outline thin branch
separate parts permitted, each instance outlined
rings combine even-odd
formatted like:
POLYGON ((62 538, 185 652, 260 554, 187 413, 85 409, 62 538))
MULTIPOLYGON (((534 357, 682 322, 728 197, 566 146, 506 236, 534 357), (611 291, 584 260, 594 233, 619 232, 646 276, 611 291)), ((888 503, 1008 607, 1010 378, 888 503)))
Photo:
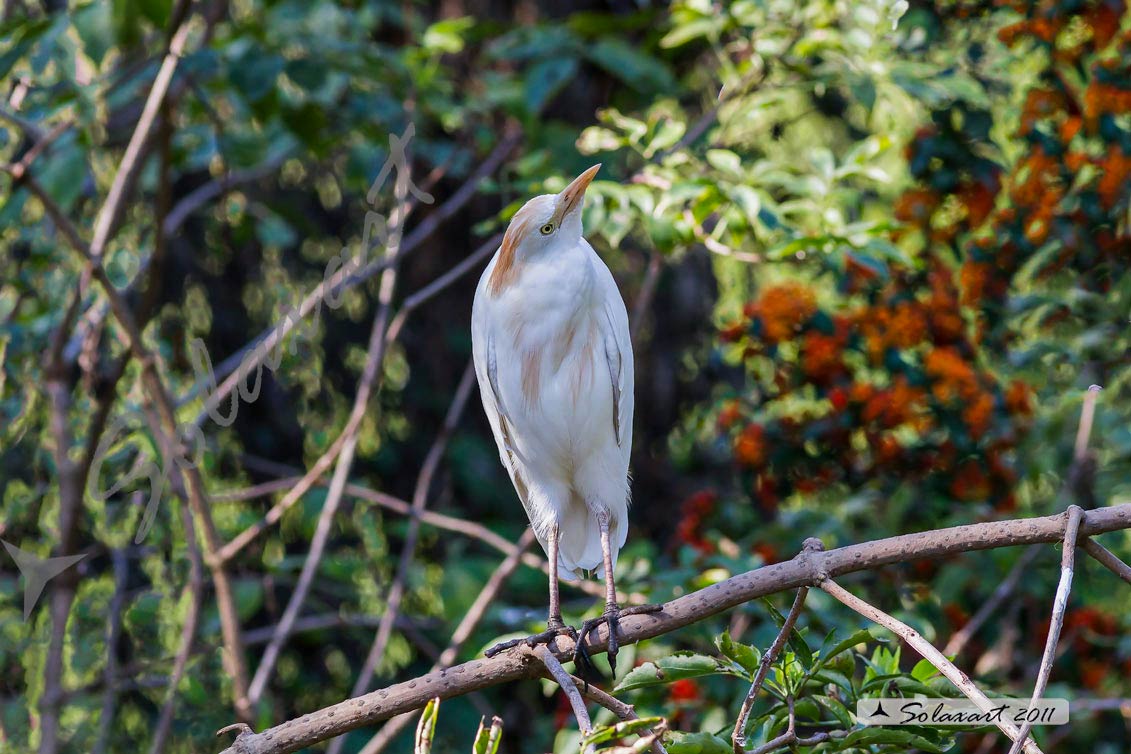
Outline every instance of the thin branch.
POLYGON ((961 653, 971 638, 997 610, 1006 601, 1012 596, 1018 585, 1022 576, 1026 574, 1029 567, 1043 548, 1039 545, 1032 545, 1023 552, 1007 575, 969 621, 951 636, 943 650, 943 654, 949 657, 953 657, 961 653))
POLYGON ((700 243, 711 252, 720 256, 729 257, 745 263, 759 263, 763 259, 757 254, 738 251, 727 246, 718 240, 706 230, 701 224, 696 221, 690 209, 683 211, 683 218, 691 227, 693 234, 700 243))
MULTIPOLYGON (((521 556, 535 540, 534 529, 527 529, 520 539, 514 553, 507 557, 492 574, 454 632, 448 645, 440 655, 432 668, 432 672, 449 667, 456 658, 461 647, 481 621, 488 607, 493 603, 501 589, 516 569, 521 556)), ((413 713, 405 713, 391 719, 379 729, 362 749, 361 754, 379 754, 392 740, 413 718, 413 713)), ((340 737, 337 741, 345 741, 340 737)))
MULTIPOLYGON (((622 721, 630 721, 639 719, 632 704, 628 704, 578 677, 571 675, 570 677, 576 688, 580 690, 582 695, 610 711, 622 721)), ((657 725, 657 728, 647 733, 651 738, 650 747, 654 754, 668 754, 660 739, 661 727, 657 725)))
MULTIPOLYGON (((365 364, 351 412, 348 430, 342 434, 343 441, 327 496, 320 514, 311 548, 304 563, 298 583, 291 595, 275 634, 265 650, 248 692, 253 705, 260 699, 295 620, 301 610, 321 560, 352 466, 360 421, 367 408, 388 349, 387 330, 398 267, 394 265, 385 270, 380 281, 377 312, 372 325, 365 364)), ((386 252, 389 257, 396 256, 408 209, 405 203, 410 179, 409 170, 398 171, 395 187, 396 205, 391 234, 393 241, 386 252)))
MULTIPOLYGON (((795 599, 778 634, 765 654, 762 656, 758 670, 741 707, 732 735, 732 746, 735 754, 745 754, 746 737, 745 732, 756 697, 773 665, 789 637, 803 608, 808 591, 808 587, 801 587, 797 592, 795 599)), ((792 706, 790 731, 792 731, 792 706)))
POLYGON ((93 749, 93 754, 103 754, 107 749, 114 717, 118 687, 119 668, 117 646, 121 634, 122 618, 129 572, 127 554, 121 549, 115 548, 110 551, 114 576, 114 594, 108 607, 109 617, 106 638, 106 662, 103 674, 104 682, 102 707, 99 719, 99 733, 93 749))
POLYGON ((21 115, 6 103, 0 100, 0 119, 9 121, 23 132, 27 138, 33 141, 37 141, 42 139, 44 135, 42 128, 34 121, 21 115))
MULTIPOLYGON (((417 515, 422 524, 427 524, 443 530, 455 532, 480 541, 505 555, 515 553, 516 545, 480 523, 424 509, 417 515)), ((402 515, 411 515, 411 504, 394 496, 359 485, 351 483, 346 485, 346 493, 365 502, 373 504, 402 515)), ((245 455, 244 462, 250 468, 258 468, 268 473, 289 474, 298 470, 288 466, 245 455)), ((567 582, 567 586, 594 596, 605 597, 604 587, 596 582, 580 580, 573 582, 567 582)), ((521 563, 549 575, 549 566, 547 560, 529 551, 521 554, 521 563)), ((222 493, 213 499, 218 500, 244 499, 244 495, 250 496, 257 488, 276 483, 268 482, 256 487, 222 493)), ((646 598, 642 593, 634 592, 624 597, 628 604, 644 604, 646 598)), ((315 484, 325 487, 329 481, 322 477, 315 484)), ((302 477, 296 476, 291 479, 292 484, 302 477)), ((265 521, 257 525, 267 526, 265 521)))
POLYGON ((403 544, 397 571, 386 600, 385 612, 359 676, 353 687, 353 696, 363 693, 369 685, 378 662, 382 659, 391 634, 393 621, 398 612, 404 595, 407 576, 413 559, 420 526, 419 513, 424 510, 435 473, 443 457, 448 441, 462 414, 475 383, 474 366, 469 362, 464 372, 441 429, 434 441, 418 477, 414 492, 411 516, 403 544))
MULTIPOLYGON (((82 509, 83 494, 77 468, 69 455, 73 439, 70 427, 71 391, 59 363, 49 356, 45 365, 47 394, 50 402, 50 429, 52 441, 51 451, 59 486, 57 545, 55 550, 58 557, 76 553, 78 541, 78 524, 82 509)), ((60 749, 60 722, 63 697, 66 627, 76 591, 74 571, 66 571, 55 579, 51 595, 51 630, 44 667, 44 684, 40 704, 40 754, 53 754, 60 749)))
MULTIPOLYGON (((208 408, 215 408, 238 384, 240 373, 257 367, 304 318, 317 309, 328 296, 335 295, 368 279, 410 254, 436 231, 441 223, 461 209, 474 195, 480 183, 497 170, 521 140, 521 130, 511 129, 459 189, 402 239, 397 253, 370 262, 360 270, 354 270, 355 264, 346 264, 317 286, 304 297, 295 311, 267 329, 218 365, 215 371, 216 378, 225 380, 205 398, 208 408)), ((178 403, 183 404, 195 399, 205 387, 198 381, 178 403)), ((202 423, 208 414, 203 409, 196 419, 197 424, 202 423)))
MULTIPOLYGON (((54 200, 38 182, 30 172, 24 172, 18 179, 18 184, 27 188, 40 202, 56 227, 63 235, 70 246, 83 255, 89 257, 89 248, 74 225, 54 200)), ((0 168, 16 178, 14 166, 5 164, 0 168)))
MULTIPOLYGON (((660 612, 626 617, 620 621, 619 635, 621 647, 666 634, 762 596, 814 584, 819 580, 892 564, 973 551, 1062 540, 1067 514, 1044 517, 987 522, 898 536, 810 554, 740 574, 666 603, 660 612)), ((239 738, 239 749, 228 747, 225 754, 285 754, 424 706, 431 697, 451 698, 511 681, 539 677, 545 667, 523 646, 490 658, 479 658, 310 712, 297 720, 239 738)), ((1131 528, 1131 504, 1117 504, 1084 512, 1079 534, 1086 536, 1131 528)), ((591 656, 605 651, 608 635, 607 626, 593 630, 586 645, 591 656)), ((557 637, 554 648, 560 658, 570 657, 573 643, 565 637, 557 637)))
MULTIPOLYGON (((845 590, 829 577, 819 582, 819 587, 836 599, 866 618, 892 631, 929 662, 961 692, 983 712, 991 713, 995 704, 972 682, 970 678, 913 628, 845 590)), ((1014 742, 1022 738, 1020 728, 1007 720, 996 721, 996 726, 1014 742)), ((1042 754, 1035 742, 1027 742, 1024 748, 1026 754, 1042 754)))
POLYGON ((586 735, 592 732, 592 724, 581 695, 580 689, 574 684, 572 676, 564 670, 563 666, 546 645, 538 645, 533 651, 566 695, 579 725, 581 735, 586 735))
MULTIPOLYGON (((252 168, 232 171, 203 184, 182 197, 166 216, 162 224, 163 231, 168 236, 174 235, 191 215, 214 199, 240 185, 257 181, 274 173, 287 158, 286 154, 274 156, 263 163, 252 168)), ((143 269, 147 264, 147 259, 138 269, 143 269)))
MULTIPOLYGON (((1049 630, 1032 697, 1032 703, 1041 698, 1048 683, 1058 644, 1074 576, 1076 544, 1084 509, 1074 505, 1069 507, 1063 543, 1061 574, 1054 600, 1049 630)), ((1009 754, 1018 754, 1023 744, 1029 740, 1028 736, 1032 726, 1030 722, 1025 722, 1018 737, 1011 748, 1009 754)), ((1091 424, 1090 416, 1086 423, 1091 424)))
POLYGON ((72 123, 67 119, 57 124, 48 132, 36 140, 30 149, 21 157, 20 161, 11 167, 8 171, 17 182, 25 175, 33 162, 55 141, 71 127, 72 123))
POLYGON ((164 701, 155 731, 149 754, 160 754, 164 749, 172 729, 178 687, 184 675, 199 625, 204 590, 203 559, 197 540, 192 514, 188 507, 181 505, 181 513, 189 557, 189 582, 186 588, 188 606, 164 701))
POLYGON ((1123 580, 1131 584, 1131 567, 1109 550, 1093 539, 1085 538, 1083 545, 1084 550, 1091 556, 1123 580))
POLYGON ((630 329, 630 337, 634 345, 637 343, 638 336, 642 328, 656 292, 659 280, 664 264, 664 256, 657 251, 652 251, 649 255, 649 259, 644 278, 633 306, 630 329))
POLYGON ((116 173, 105 200, 95 220, 89 254, 96 263, 100 261, 125 206, 125 199, 144 162, 143 158, 153 132, 153 128, 186 45, 191 26, 186 18, 175 32, 150 90, 141 114, 116 173))
POLYGON ((502 234, 496 234, 481 244, 474 252, 458 263, 451 269, 415 293, 407 297, 390 326, 389 338, 394 340, 398 337, 407 317, 415 310, 468 273, 476 269, 480 263, 492 255, 497 249, 502 239, 502 234))
POLYGON ((1080 421, 1074 445, 1074 460, 1078 462, 1084 460, 1087 456, 1089 439, 1094 421, 1096 403, 1101 386, 1092 384, 1084 395, 1080 421))

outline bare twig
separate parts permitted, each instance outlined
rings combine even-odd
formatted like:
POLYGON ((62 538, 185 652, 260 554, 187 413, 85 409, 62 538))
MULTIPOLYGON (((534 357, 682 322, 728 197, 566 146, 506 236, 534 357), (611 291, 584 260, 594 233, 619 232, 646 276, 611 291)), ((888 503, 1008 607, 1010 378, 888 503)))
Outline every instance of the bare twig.
POLYGON ((415 310, 462 277, 477 268, 480 263, 494 253, 502 240, 502 234, 496 234, 483 243, 471 254, 435 280, 415 293, 407 297, 390 326, 389 337, 392 341, 398 337, 407 317, 415 310))
POLYGON ((738 251, 727 246, 719 241, 707 231, 695 219, 690 209, 684 211, 683 218, 691 227, 693 233, 698 241, 712 253, 747 263, 759 263, 763 259, 757 254, 738 251))
POLYGON ((35 141, 31 148, 21 157, 20 161, 11 167, 8 171, 17 182, 25 175, 33 162, 55 141, 73 125, 69 120, 58 122, 51 130, 35 141))
MULTIPOLYGON (((662 635, 765 595, 811 585, 821 579, 893 564, 993 548, 1062 541, 1067 514, 1035 518, 987 522, 905 535, 843 547, 759 568, 730 578, 666 603, 660 612, 626 617, 620 621, 619 634, 621 647, 662 635)), ((241 737, 238 750, 231 746, 225 754, 285 754, 423 706, 431 697, 451 698, 507 682, 538 677, 545 668, 527 649, 519 647, 491 658, 481 658, 403 682, 308 713, 302 719, 241 737)), ((1079 533, 1084 536, 1131 528, 1131 504, 1117 504, 1084 512, 1079 533)), ((605 651, 609 630, 602 626, 593 630, 586 646, 591 655, 605 651)), ((554 646, 560 657, 569 657, 573 643, 559 636, 554 646)))
POLYGON ((951 636, 943 650, 943 654, 949 657, 953 657, 961 653, 969 641, 978 630, 1016 590, 1021 578, 1043 548, 1034 544, 1025 550, 1007 575, 969 621, 951 636))
MULTIPOLYGON (((89 255, 88 247, 72 222, 54 200, 38 182, 30 172, 24 172, 19 179, 19 184, 25 186, 41 203, 54 224, 71 246, 85 255, 89 255)), ((0 167, 4 171, 15 177, 14 166, 5 164, 0 167)))
POLYGON ((1091 556, 1123 580, 1131 584, 1131 567, 1102 545, 1091 538, 1085 538, 1083 545, 1084 550, 1091 556))
POLYGON ((581 695, 580 689, 574 684, 572 676, 566 672, 560 662, 546 645, 540 645, 534 648, 534 653, 542 662, 553 678, 559 685, 568 698, 582 734, 586 735, 592 731, 592 724, 581 695))
MULTIPOLYGON (((417 514, 421 523, 461 534, 480 541, 505 555, 515 553, 516 545, 480 523, 424 509, 417 514)), ((402 515, 411 515, 411 504, 392 495, 352 483, 346 485, 345 492, 351 496, 402 515)), ((288 474, 298 470, 285 465, 244 455, 246 466, 262 469, 268 473, 288 474)), ((521 563, 549 575, 549 567, 546 559, 528 551, 521 554, 521 563)), ((568 582, 568 586, 594 596, 605 597, 605 591, 602 585, 586 580, 581 580, 574 582, 568 582)), ((241 496, 256 494, 257 487, 253 487, 220 494, 215 500, 245 499, 241 496)), ((628 604, 643 604, 646 600, 643 594, 633 592, 624 597, 628 604)), ((315 483, 324 487, 329 482, 322 477, 315 483)), ((255 526, 267 526, 265 521, 255 526)), ((264 485, 274 485, 273 481, 264 485)))
POLYGON ((203 558, 198 544, 192 515, 187 507, 182 506, 182 517, 189 558, 189 582, 187 588, 189 602, 172 671, 170 675, 165 698, 149 752, 153 754, 159 754, 163 751, 172 728, 176 701, 177 689, 184 675, 198 628, 204 589, 203 558))
MULTIPOLYGON (((1065 530, 1061 566, 1061 574, 1054 600, 1049 630, 1039 670, 1032 697, 1034 704, 1042 695, 1047 685, 1055 657, 1073 580, 1075 564, 1075 551, 1080 524, 1083 514, 1083 509, 1073 504, 1068 511, 1068 519, 1065 530)), ((1032 726, 1030 722, 1025 722, 1018 737, 1012 746, 1009 754, 1018 754, 1023 744, 1027 741, 1032 726)))
POLYGON ((141 114, 116 173, 105 200, 95 220, 89 255, 99 264, 124 207, 124 201, 143 163, 143 158, 153 131, 154 124, 167 94, 174 74, 186 46, 191 26, 186 19, 175 32, 150 90, 141 114))
MULTIPOLYGON (((745 754, 746 737, 745 732, 750 714, 757 695, 777 658, 789 637, 803 608, 808 591, 808 587, 801 587, 797 592, 795 599, 778 634, 767 651, 762 657, 755 677, 741 707, 732 735, 732 746, 735 754, 745 754)), ((790 733, 793 729, 791 704, 791 714, 790 733)))
POLYGON ((115 711, 119 670, 117 646, 121 632, 123 608, 125 604, 127 583, 129 573, 127 555, 122 549, 114 548, 111 552, 115 589, 109 607, 109 617, 106 638, 106 662, 103 675, 104 680, 103 701, 99 719, 99 734, 93 749, 93 754, 102 754, 107 750, 115 711))
MULTIPOLYGON (((282 648, 307 596, 329 537, 333 518, 340 503, 353 461, 359 427, 378 379, 388 347, 386 336, 398 268, 394 265, 387 268, 381 278, 378 299, 378 309, 373 321, 367 352, 367 358, 359 383, 347 430, 342 435, 343 440, 328 494, 319 517, 313 541, 297 584, 274 635, 265 650, 248 692, 253 704, 259 700, 273 671, 282 648)), ((396 256, 407 211, 406 202, 410 177, 408 170, 398 171, 395 187, 396 206, 392 224, 392 242, 387 251, 388 257, 396 256)))
MULTIPOLYGON (((623 721, 630 721, 639 719, 633 706, 626 703, 578 677, 571 675, 570 677, 576 688, 580 690, 582 695, 610 711, 623 721)), ((661 726, 658 726, 647 734, 652 738, 649 744, 654 754, 668 754, 660 739, 661 726)))
POLYGON ((655 295, 660 276, 664 265, 664 256, 657 251, 649 253, 649 259, 644 278, 633 306, 630 329, 630 337, 635 345, 655 295))
POLYGON ((177 202, 166 216, 162 224, 165 235, 173 236, 191 215, 214 199, 240 185, 257 181, 274 173, 286 159, 287 155, 283 154, 275 156, 252 168, 232 171, 205 183, 188 193, 177 202))
POLYGON ((1074 446, 1074 460, 1080 461, 1086 458, 1091 431, 1094 421, 1096 403, 1099 392, 1103 389, 1098 385, 1091 385, 1084 395, 1080 420, 1074 446))
MULTIPOLYGON (((513 553, 506 558, 492 574, 454 632, 448 645, 439 656, 432 669, 434 671, 449 667, 456 658, 460 649, 481 621, 491 603, 497 598, 498 593, 517 567, 520 557, 535 540, 533 529, 527 529, 520 539, 513 553)), ((361 754, 379 754, 392 740, 412 719, 412 713, 406 713, 391 719, 379 729, 362 749, 361 754)))
MULTIPOLYGON (((896 634, 929 662, 961 692, 971 700, 983 712, 990 713, 994 708, 994 703, 960 670, 944 655, 913 628, 845 590, 829 577, 819 582, 820 588, 864 617, 886 628, 896 634)), ((1016 725, 1007 720, 996 721, 996 726, 1012 740, 1020 740, 1021 732, 1016 725)), ((1026 754, 1042 754, 1038 746, 1030 741, 1024 747, 1026 754)))
MULTIPOLYGON (((45 364, 47 393, 50 401, 50 428, 52 440, 51 450, 59 485, 58 544, 56 551, 58 556, 72 555, 76 550, 78 542, 78 522, 82 507, 82 486, 77 467, 68 455, 73 441, 70 427, 71 393, 57 357, 57 350, 53 349, 45 364)), ((63 572, 55 581, 51 595, 51 631, 44 668, 44 685, 40 705, 40 754, 53 754, 60 749, 60 713, 63 699, 64 657, 67 621, 75 595, 75 573, 63 572)))
POLYGON ((416 483, 410 520, 403 544, 397 571, 386 601, 385 612, 365 662, 353 689, 354 696, 364 692, 371 680, 378 663, 382 658, 392 631, 392 623, 399 610, 404 594, 407 575, 415 554, 415 548, 419 530, 419 512, 424 509, 433 478, 445 451, 447 443, 459 420, 475 383, 474 367, 469 363, 465 370, 442 427, 429 451, 416 483))
MULTIPOLYGON (((453 215, 473 197, 481 182, 496 171, 521 140, 521 131, 512 128, 459 189, 402 239, 396 254, 373 260, 358 271, 355 264, 347 264, 323 281, 304 297, 294 312, 266 330, 215 367, 215 376, 224 380, 219 386, 207 395, 206 408, 197 416, 196 423, 201 424, 207 416, 207 408, 215 408, 237 386, 241 372, 256 368, 305 317, 320 307, 323 301, 370 278, 410 254, 439 228, 440 224, 453 215)), ((194 399, 206 387, 199 382, 178 402, 182 404, 194 399)))

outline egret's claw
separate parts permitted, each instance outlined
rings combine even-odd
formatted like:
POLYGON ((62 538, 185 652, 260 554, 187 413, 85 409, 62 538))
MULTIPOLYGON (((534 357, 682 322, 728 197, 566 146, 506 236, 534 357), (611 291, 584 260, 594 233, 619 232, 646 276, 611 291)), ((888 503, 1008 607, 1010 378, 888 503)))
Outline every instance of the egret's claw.
POLYGON ((563 635, 571 636, 576 645, 578 638, 577 631, 571 626, 559 623, 557 625, 550 623, 545 631, 525 637, 509 640, 495 645, 485 651, 485 655, 489 658, 520 645, 525 645, 532 648, 540 644, 548 644, 557 637, 563 635))
POLYGON ((620 618, 633 615, 653 613, 662 610, 663 605, 653 604, 634 606, 623 609, 616 605, 606 605, 606 611, 600 616, 584 621, 579 631, 575 646, 574 655, 575 663, 580 658, 592 666, 592 662, 584 645, 591 631, 603 623, 607 623, 609 627, 609 637, 607 651, 611 673, 615 676, 616 668, 616 660, 619 649, 618 631, 620 618))

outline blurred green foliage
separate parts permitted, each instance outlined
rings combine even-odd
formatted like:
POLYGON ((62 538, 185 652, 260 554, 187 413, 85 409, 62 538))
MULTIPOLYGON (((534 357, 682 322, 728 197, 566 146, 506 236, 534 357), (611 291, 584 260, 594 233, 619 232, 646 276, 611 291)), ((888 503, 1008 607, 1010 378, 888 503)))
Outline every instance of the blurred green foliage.
MULTIPOLYGON (((388 153, 389 137, 413 125, 412 176, 444 202, 517 122, 523 145, 403 266, 398 301, 462 260, 532 194, 555 190, 596 160, 605 166, 587 195, 586 234, 614 269, 631 309, 641 308, 634 523, 619 578, 622 589, 661 601, 793 554, 808 535, 832 546, 993 517, 1055 513, 1085 493, 1102 506, 1129 495, 1131 18, 1121 0, 1047 2, 779 0, 566 5, 238 0, 191 9, 191 36, 132 197, 105 255, 108 274, 129 298, 185 423, 204 408, 188 344, 200 337, 217 366, 279 320, 322 280, 327 261, 363 238, 366 210, 391 211, 392 187, 366 196, 388 153), (1094 475, 1069 480, 1082 391, 1093 382, 1105 386, 1092 436, 1094 475), (663 266, 651 302, 644 272, 655 259, 663 266)), ((6 5, 0 25, 0 160, 18 163, 42 135, 61 129, 30 170, 49 197, 86 234, 111 183, 183 5, 159 0, 6 5)), ((88 490, 76 525, 77 591, 65 631, 62 751, 148 750, 193 598, 181 500, 167 488, 149 536, 134 544, 149 488, 143 479, 102 500, 88 490), (103 716, 109 657, 115 658, 111 715, 103 716), (116 578, 113 558, 125 556, 129 576, 116 578)), ((3 281, 0 290, 0 537, 44 557, 60 544, 59 487, 43 361, 84 271, 39 200, 11 176, 0 182, 3 281)), ((305 321, 230 429, 205 422, 201 466, 224 541, 256 523, 283 493, 225 494, 300 474, 337 439, 353 401, 379 285, 373 279, 343 293, 343 306, 305 321)), ((750 718, 751 746, 781 733, 793 695, 800 726, 839 734, 813 751, 974 751, 985 733, 855 727, 851 712, 859 697, 953 691, 885 633, 815 591, 750 718)), ((405 538, 407 519, 353 495, 342 507, 302 616, 313 619, 288 642, 253 722, 264 728, 346 698, 369 648, 405 538)), ((621 652, 617 695, 667 722, 672 754, 723 753, 755 666, 779 627, 784 595, 621 652)), ((383 364, 382 385, 361 425, 352 482, 408 500, 468 357, 471 276, 414 314, 383 364)), ((70 429, 80 450, 101 409, 124 422, 93 483, 104 490, 160 448, 121 332, 94 286, 81 299, 83 336, 65 335, 70 429)), ((379 685, 425 673, 501 558, 481 542, 424 524, 411 565, 402 615, 376 671, 379 685)), ((886 568, 851 584, 940 646, 975 613, 1019 555, 1006 549, 886 568)), ((1081 564, 1049 695, 1127 697, 1131 655, 1127 594, 1091 562, 1081 564)), ((548 682, 492 690, 476 701, 507 721, 502 731, 463 697, 433 710, 434 750, 573 751, 582 740, 562 695, 548 682)), ((992 692, 1027 696, 1047 628, 1059 557, 1048 547, 1013 595, 957 658, 992 692)), ((52 622, 45 599, 25 624, 20 579, 7 564, 0 571, 0 737, 4 751, 36 751, 52 622)), ((299 576, 327 491, 318 485, 230 563, 241 625, 251 633, 276 625, 299 576)), ((516 540, 526 525, 475 404, 453 434, 427 505, 516 540)), ((215 600, 209 589, 165 751, 208 751, 233 714, 215 600)), ((537 628, 545 615, 542 573, 518 569, 459 656, 468 659, 500 634, 537 628)), ((1057 746, 1116 753, 1129 744, 1119 715, 1077 714, 1057 746)), ((599 601, 566 586, 567 620, 597 613, 599 601)), ((611 747, 630 732, 600 727, 593 743, 611 747)), ((1107 534, 1104 545, 1128 558, 1131 536, 1107 534)), ((359 751, 369 735, 349 735, 345 751, 359 751)), ((246 652, 253 670, 264 638, 246 652)), ((412 746, 407 730, 389 750, 412 746)))

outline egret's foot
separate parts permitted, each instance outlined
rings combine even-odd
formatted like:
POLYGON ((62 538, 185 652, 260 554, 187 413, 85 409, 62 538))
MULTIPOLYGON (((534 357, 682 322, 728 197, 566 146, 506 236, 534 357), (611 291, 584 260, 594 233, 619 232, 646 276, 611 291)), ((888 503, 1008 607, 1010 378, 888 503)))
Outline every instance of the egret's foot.
POLYGON ((571 626, 565 624, 560 621, 549 623, 545 631, 530 636, 509 640, 495 645, 484 652, 489 659, 502 652, 524 644, 531 648, 541 644, 548 644, 559 636, 564 635, 569 636, 576 644, 578 640, 577 631, 571 626))
POLYGON ((622 617, 659 612, 664 607, 659 604, 651 604, 634 606, 622 609, 617 604, 609 604, 601 616, 584 621, 578 633, 578 637, 575 644, 574 657, 576 663, 580 657, 587 664, 592 664, 585 646, 585 642, 592 630, 603 623, 607 623, 609 627, 609 638, 607 651, 611 672, 615 677, 616 667, 616 659, 619 649, 618 637, 619 621, 622 617))

